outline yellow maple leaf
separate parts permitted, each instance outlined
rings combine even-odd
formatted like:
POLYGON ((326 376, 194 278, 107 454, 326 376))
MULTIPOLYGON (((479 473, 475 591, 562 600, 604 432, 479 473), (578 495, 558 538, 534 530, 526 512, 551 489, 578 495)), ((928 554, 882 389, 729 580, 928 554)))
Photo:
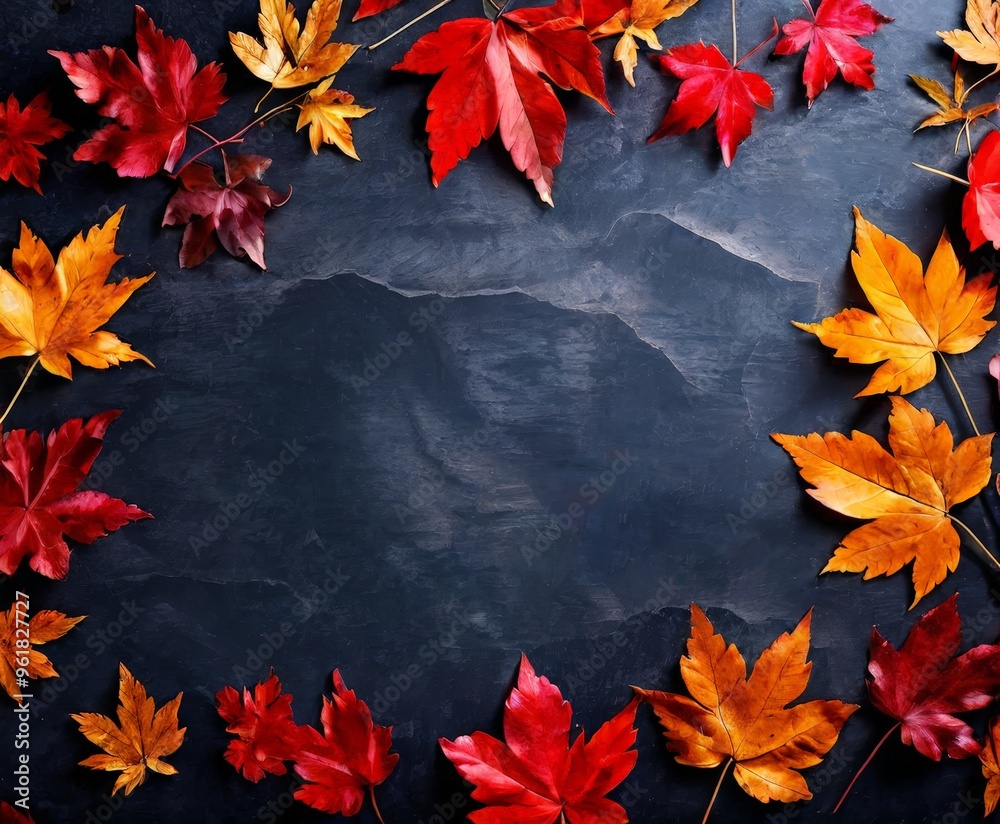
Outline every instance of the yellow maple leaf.
POLYGON ((980 118, 984 118, 1000 109, 1000 104, 995 102, 985 103, 966 110, 964 105, 968 96, 960 71, 956 68, 954 76, 954 90, 950 95, 939 81, 916 75, 909 75, 915 84, 931 98, 939 107, 938 111, 921 122, 917 129, 942 126, 961 121, 963 125, 956 138, 955 150, 956 154, 961 137, 965 133, 970 153, 972 153, 970 130, 973 123, 980 118))
POLYGON ((19 246, 13 252, 13 274, 0 267, 0 358, 38 354, 41 366, 55 374, 71 379, 70 355, 86 367, 105 368, 128 361, 140 360, 152 365, 148 359, 107 331, 98 331, 138 288, 154 275, 107 284, 111 268, 122 256, 115 253, 114 244, 123 209, 119 209, 103 226, 94 226, 85 236, 78 234, 55 260, 46 245, 22 223, 19 246))
POLYGON ((621 64, 626 79, 631 86, 635 87, 634 70, 638 62, 638 46, 636 39, 642 40, 651 48, 657 50, 662 49, 654 30, 664 21, 679 17, 699 0, 632 0, 631 5, 623 9, 593 31, 592 35, 595 39, 622 34, 614 50, 614 59, 621 64))
POLYGON ((829 508, 848 517, 872 521, 847 534, 822 572, 864 572, 866 580, 879 575, 890 575, 913 562, 914 605, 958 567, 960 539, 954 525, 965 526, 949 512, 953 506, 975 496, 990 482, 992 434, 969 438, 953 449, 953 436, 946 422, 936 423, 929 411, 917 409, 900 396, 893 396, 889 427, 890 453, 872 437, 856 430, 851 437, 835 432, 802 436, 779 434, 771 435, 798 464, 802 477, 815 488, 807 490, 811 496, 829 508))
POLYGON ((6 612, 0 612, 0 684, 11 697, 23 705, 23 700, 19 697, 24 690, 17 684, 16 669, 26 669, 28 678, 46 678, 57 677, 58 673, 46 656, 35 648, 63 636, 87 616, 80 616, 71 618, 62 613, 50 610, 42 610, 33 614, 28 621, 19 621, 19 616, 25 615, 14 605, 6 612), (27 658, 27 667, 20 666, 23 658, 27 658))
POLYGON ((244 33, 229 32, 230 42, 235 54, 255 76, 270 83, 274 88, 293 88, 316 82, 336 73, 358 49, 357 45, 327 42, 336 28, 341 8, 341 0, 315 0, 307 12, 305 24, 300 27, 294 7, 285 0, 260 0, 259 26, 263 43, 244 33))
POLYGON ((715 632, 712 623, 697 605, 691 604, 691 635, 687 644, 688 655, 680 659, 681 676, 690 696, 633 687, 636 693, 652 706, 671 750, 680 764, 705 768, 723 767, 723 775, 733 765, 735 779, 745 792, 760 801, 800 802, 813 797, 800 770, 818 765, 837 741, 842 726, 858 706, 835 700, 815 700, 788 706, 802 695, 808 684, 813 664, 807 661, 810 643, 811 610, 791 633, 783 633, 760 655, 748 679, 745 660, 737 648, 715 632))
POLYGON ((333 144, 350 157, 360 160, 353 143, 353 138, 349 120, 362 117, 375 109, 357 106, 351 94, 331 88, 333 77, 326 79, 310 92, 304 102, 300 106, 300 113, 296 128, 296 132, 308 124, 310 144, 313 152, 317 154, 322 143, 333 144))
POLYGON ((974 348, 997 322, 984 319, 995 306, 996 288, 991 286, 992 274, 986 273, 966 282, 964 268, 960 264, 946 232, 942 236, 925 275, 920 260, 905 244, 866 221, 855 207, 857 251, 851 254, 854 273, 876 313, 849 308, 818 323, 793 323, 797 327, 816 335, 824 345, 836 350, 834 355, 859 364, 883 363, 857 397, 895 391, 907 394, 929 383, 936 376, 935 354, 961 354, 974 348))
POLYGON ((955 30, 937 33, 961 58, 967 61, 985 65, 1000 65, 1000 4, 994 0, 967 0, 966 19, 968 30, 955 30))
POLYGON ((1000 716, 996 716, 989 725, 983 749, 979 757, 981 762, 983 775, 987 780, 987 784, 984 794, 985 814, 988 818, 995 810, 1000 800, 1000 757, 997 752, 1000 748, 1000 716))
POLYGON ((95 713, 74 714, 70 717, 80 725, 81 734, 106 753, 87 757, 79 764, 97 770, 121 772, 113 787, 113 795, 122 790, 128 795, 145 780, 147 769, 163 775, 176 775, 178 770, 161 759, 173 753, 183 744, 186 728, 179 728, 178 712, 183 692, 158 710, 141 683, 137 681, 124 664, 120 664, 118 723, 106 716, 95 713))

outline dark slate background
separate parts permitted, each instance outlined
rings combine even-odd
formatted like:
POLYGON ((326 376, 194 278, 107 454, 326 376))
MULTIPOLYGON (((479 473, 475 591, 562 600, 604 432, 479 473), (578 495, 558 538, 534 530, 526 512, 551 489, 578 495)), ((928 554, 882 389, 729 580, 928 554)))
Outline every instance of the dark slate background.
MULTIPOLYGON (((552 210, 541 205, 495 139, 477 150, 436 191, 429 183, 423 128, 429 79, 388 72, 429 21, 374 53, 358 52, 336 83, 378 110, 354 125, 360 165, 325 147, 317 158, 287 121, 252 133, 244 148, 275 157, 267 182, 295 188, 291 202, 268 218, 267 274, 220 254, 192 272, 176 266, 180 231, 158 229, 171 188, 167 180, 121 181, 107 168, 76 164, 68 157, 99 120, 75 98, 47 50, 133 44, 131 5, 117 0, 82 0, 60 15, 44 0, 13 0, 0 7, 3 89, 26 99, 48 84, 60 115, 81 129, 50 150, 43 196, 3 185, 0 260, 7 262, 21 218, 55 247, 125 204, 119 275, 158 274, 109 325, 157 363, 99 372, 78 367, 74 382, 36 375, 10 424, 45 429, 113 406, 124 410, 104 449, 119 465, 99 464, 88 482, 156 514, 74 554, 69 580, 53 583, 25 571, 0 587, 0 602, 27 589, 33 606, 90 616, 75 632, 47 649, 65 678, 37 685, 32 733, 33 809, 38 822, 273 821, 287 808, 291 776, 247 784, 220 758, 227 740, 211 696, 224 684, 253 683, 273 666, 296 697, 297 720, 314 723, 334 666, 393 730, 401 765, 378 792, 387 821, 434 824, 463 819, 472 802, 434 742, 480 728, 499 735, 502 706, 522 651, 573 700, 576 721, 590 732, 627 702, 629 683, 677 690, 690 601, 697 601, 750 659, 815 605, 810 698, 837 697, 865 704, 863 679, 872 624, 898 644, 914 620, 906 575, 864 583, 859 576, 816 574, 851 524, 812 505, 770 433, 859 429, 884 434, 887 399, 852 400, 871 370, 841 365, 787 321, 817 319, 859 298, 846 276, 854 205, 927 257, 961 191, 910 166, 912 160, 955 170, 951 134, 911 133, 930 106, 905 78, 912 71, 948 80, 948 56, 932 33, 961 24, 960 0, 882 3, 897 20, 869 41, 878 53, 878 88, 867 94, 836 84, 808 111, 800 82, 801 58, 753 59, 778 89, 775 113, 763 112, 731 171, 723 168, 710 130, 645 146, 676 86, 641 60, 634 91, 612 69, 609 92, 618 117, 575 95, 564 95, 570 122, 552 210), (161 703, 182 689, 186 743, 172 759, 178 778, 151 777, 131 798, 107 804, 114 777, 74 766, 92 751, 68 716, 72 711, 114 711, 119 660, 125 662, 161 703), (413 339, 390 363, 377 359, 403 331, 413 339)), ((981 816, 982 781, 976 761, 934 764, 891 742, 859 782, 843 814, 858 822, 943 822, 981 816)), ((224 135, 242 126, 263 89, 228 52, 226 30, 255 31, 255 2, 149 0, 157 24, 190 42, 201 61, 223 60, 232 98, 210 129, 224 135)), ((636 822, 699 821, 718 775, 674 764, 645 708, 639 716, 639 766, 616 796, 636 822)), ((828 764, 808 774, 817 798, 808 806, 762 807, 728 780, 716 804, 713 821, 778 822, 822 819, 888 723, 866 705, 849 722, 828 764)), ((966 550, 960 567, 920 608, 958 592, 969 644, 996 640, 999 610, 986 569, 966 550)), ((705 1, 660 31, 666 45, 702 38, 728 43, 728 3, 705 1)), ((985 366, 997 343, 993 336, 971 356, 951 360, 983 425, 995 429, 997 415, 985 366)), ((796 0, 743 2, 739 24, 744 52, 778 20, 802 14, 796 0)), ((370 44, 414 14, 412 4, 376 20, 343 27, 343 39, 370 44)), ((970 435, 950 388, 940 380, 914 398, 970 435)), ((960 515, 996 547, 997 519, 975 500, 960 515)), ((435 20, 480 14, 476 0, 457 0, 435 20)), ((9 361, 0 372, 3 398, 17 387, 19 365, 9 361)), ((0 780, 9 799, 13 751, 6 742, 0 780)), ((296 804, 283 821, 327 821, 296 804)), ((5 714, 0 733, 12 742, 13 714, 5 714)))

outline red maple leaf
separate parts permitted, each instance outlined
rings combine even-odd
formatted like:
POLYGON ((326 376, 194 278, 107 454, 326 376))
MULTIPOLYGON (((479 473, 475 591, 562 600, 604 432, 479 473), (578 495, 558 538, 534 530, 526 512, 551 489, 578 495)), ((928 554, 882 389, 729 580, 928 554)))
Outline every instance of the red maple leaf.
POLYGON ((50 578, 64 578, 68 572, 70 551, 64 536, 86 545, 131 521, 153 517, 137 507, 98 491, 74 491, 87 475, 103 444, 103 437, 108 427, 120 414, 120 410, 111 410, 94 416, 85 423, 79 418, 71 420, 49 434, 44 443, 40 433, 18 430, 8 431, 0 445, 0 571, 11 576, 27 555, 31 569, 50 578))
POLYGON ((351 22, 356 22, 362 19, 379 14, 400 4, 404 0, 361 0, 359 8, 351 22))
POLYGON ((963 200, 962 225, 973 250, 991 241, 996 249, 1000 249, 1000 133, 992 130, 983 140, 976 151, 970 158, 968 166, 969 188, 963 200))
POLYGON ((569 745, 572 709, 549 679, 537 676, 528 659, 522 654, 517 687, 513 689, 504 707, 504 743, 481 731, 450 741, 443 738, 438 741, 463 778, 476 785, 471 797, 488 806, 469 814, 475 824, 550 824, 559 820, 580 824, 625 824, 629 819, 623 807, 604 797, 627 777, 639 757, 633 747, 637 735, 634 724, 639 699, 633 699, 622 711, 599 728, 588 742, 582 733, 569 745))
POLYGON ((138 47, 138 67, 122 49, 108 47, 75 54, 51 50, 76 88, 77 97, 88 103, 95 104, 99 113, 117 122, 100 129, 73 154, 76 160, 110 163, 124 177, 148 177, 163 169, 172 173, 184 152, 188 125, 214 116, 226 98, 221 94, 226 79, 218 64, 212 63, 198 71, 196 58, 186 41, 163 36, 140 6, 136 6, 136 36, 138 47))
POLYGON ((311 727, 304 727, 303 747, 295 764, 295 772, 306 782, 294 792, 294 797, 317 810, 333 814, 355 815, 360 810, 367 790, 376 809, 374 788, 389 776, 399 760, 399 754, 390 753, 392 728, 374 725, 367 705, 356 697, 355 691, 347 689, 338 670, 334 670, 332 700, 325 698, 321 717, 324 734, 311 727))
POLYGON ((441 76, 428 96, 428 127, 432 177, 435 187, 478 144, 497 130, 516 167, 532 181, 542 200, 552 206, 553 169, 561 162, 567 116, 544 75, 560 88, 576 90, 596 100, 613 113, 606 94, 600 54, 584 26, 582 9, 575 0, 558 0, 553 6, 526 8, 500 14, 496 20, 469 18, 444 23, 438 30, 420 38, 393 69, 441 76))
POLYGON ((228 156, 223 152, 225 185, 220 185, 211 166, 196 161, 182 169, 178 176, 181 186, 168 203, 162 225, 186 225, 179 257, 181 268, 194 268, 216 250, 216 236, 226 250, 235 257, 243 257, 245 253, 264 270, 264 215, 273 208, 283 205, 291 195, 291 189, 284 195, 259 182, 272 161, 268 158, 256 155, 228 156))
POLYGON ((839 72, 847 82, 866 89, 874 88, 873 76, 876 70, 873 61, 874 53, 858 44, 855 38, 873 34, 879 26, 894 20, 881 14, 871 6, 859 0, 822 0, 815 13, 809 0, 803 0, 811 19, 794 19, 781 28, 785 36, 776 44, 775 53, 779 55, 791 55, 808 47, 803 74, 809 105, 826 89, 839 72))
POLYGON ((34 820, 29 813, 22 812, 6 802, 0 802, 0 824, 34 824, 34 820))
POLYGON ((40 194, 39 180, 40 170, 39 161, 45 156, 35 148, 65 135, 71 129, 68 125, 51 116, 51 106, 47 92, 41 92, 22 109, 12 93, 5 104, 0 101, 0 180, 7 181, 12 177, 23 186, 31 188, 40 194))
POLYGON ((677 96, 671 103, 659 128, 647 141, 651 143, 667 135, 676 135, 700 128, 715 114, 716 133, 726 167, 730 166, 739 146, 751 133, 757 106, 771 109, 774 97, 773 90, 762 76, 738 67, 778 34, 776 21, 772 34, 734 65, 715 45, 701 42, 678 46, 652 58, 664 73, 674 75, 682 80, 677 96))
POLYGON ((281 684, 272 669, 269 680, 257 684, 252 695, 246 687, 241 694, 228 685, 217 693, 219 715, 227 722, 226 731, 239 737, 229 743, 224 756, 246 779, 256 783, 267 774, 284 775, 287 771, 284 761, 294 761, 299 755, 305 735, 304 729, 294 722, 291 706, 293 696, 281 693, 281 684))
POLYGON ((953 659, 962 641, 962 627, 957 608, 957 594, 944 603, 928 612, 916 622, 902 647, 898 651, 873 628, 869 669, 872 678, 868 682, 869 696, 875 707, 898 722, 903 742, 929 758, 939 760, 944 752, 954 759, 978 755, 982 746, 974 739, 972 729, 953 714, 988 706, 1000 692, 1000 645, 980 645, 953 659))

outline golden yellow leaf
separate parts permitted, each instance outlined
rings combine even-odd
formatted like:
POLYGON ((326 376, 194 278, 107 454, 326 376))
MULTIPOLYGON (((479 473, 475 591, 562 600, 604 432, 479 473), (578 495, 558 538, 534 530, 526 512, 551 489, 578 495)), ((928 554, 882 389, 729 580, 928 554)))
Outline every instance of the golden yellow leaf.
POLYGON ((680 16, 699 0, 632 0, 631 6, 622 10, 610 19, 591 32, 594 39, 622 34, 614 50, 614 59, 622 65, 624 74, 630 85, 635 86, 634 71, 638 61, 638 46, 636 39, 643 40, 651 49, 662 50, 654 30, 663 22, 680 16))
POLYGON ((107 284, 111 268, 122 257, 114 252, 114 244, 123 209, 119 209, 103 226, 94 226, 86 236, 79 234, 60 253, 55 262, 47 246, 22 223, 19 246, 13 252, 13 274, 0 267, 0 358, 39 354, 42 367, 66 378, 72 378, 69 354, 86 367, 105 368, 127 361, 140 360, 152 365, 146 357, 136 352, 110 332, 97 330, 126 302, 133 292, 149 280, 153 275, 107 284))
POLYGON ((855 207, 857 251, 851 254, 854 273, 876 313, 850 308, 819 323, 793 323, 797 327, 816 335, 824 345, 836 350, 834 355, 862 365, 883 362, 859 396, 895 391, 909 393, 929 383, 936 375, 935 353, 959 354, 972 350, 996 323, 984 318, 995 306, 996 288, 991 286, 992 274, 986 273, 966 283, 964 267, 960 266, 947 234, 943 234, 925 275, 918 257, 905 244, 866 221, 855 207))
POLYGON ((19 623, 18 616, 24 616, 23 612, 19 613, 15 605, 5 612, 0 613, 0 684, 10 696, 23 705, 23 699, 18 698, 25 690, 17 685, 16 670, 20 668, 26 669, 28 679, 57 677, 58 673, 47 657, 35 648, 63 636, 87 616, 80 616, 71 618, 62 613, 50 610, 42 610, 30 616, 28 621, 19 623), (27 657, 27 667, 21 667, 18 660, 27 657), (22 631, 27 628, 27 637, 22 631))
POLYGON ((791 633, 783 633, 761 655, 748 679, 743 655, 714 631, 712 624, 699 606, 691 604, 692 632, 687 645, 688 655, 680 660, 681 675, 691 697, 658 691, 633 688, 656 712, 669 748, 680 764, 708 768, 734 764, 734 777, 741 787, 758 801, 798 802, 813 797, 800 770, 819 764, 838 739, 841 727, 858 706, 837 701, 815 700, 789 707, 806 689, 813 664, 807 661, 810 641, 811 610, 791 633))
POLYGON ((182 744, 186 730, 178 726, 178 710, 184 693, 179 693, 176 697, 158 710, 144 688, 124 665, 120 663, 120 677, 118 723, 106 716, 95 713, 74 714, 70 716, 80 725, 80 730, 87 739, 103 750, 105 754, 90 756, 79 763, 96 770, 121 771, 113 789, 113 795, 122 790, 128 795, 145 780, 147 769, 165 775, 176 775, 178 771, 161 758, 174 753, 182 744))
POLYGON ((923 120, 918 126, 917 130, 929 127, 942 126, 961 121, 963 125, 956 140, 956 153, 962 133, 966 133, 971 152, 971 140, 968 136, 969 129, 976 120, 986 117, 1000 109, 1000 105, 995 102, 985 103, 966 110, 964 106, 967 95, 960 72, 957 68, 954 75, 954 91, 949 94, 940 82, 923 76, 909 75, 915 84, 931 98, 939 107, 937 112, 923 120))
POLYGON ((786 450, 800 468, 802 477, 815 488, 807 492, 827 507, 849 517, 872 521, 847 534, 822 572, 864 572, 866 580, 879 575, 890 575, 912 562, 915 597, 911 607, 958 567, 960 539, 949 509, 979 493, 991 479, 991 434, 969 438, 953 449, 953 436, 946 422, 936 423, 931 414, 898 397, 891 397, 893 410, 889 418, 889 453, 870 435, 855 431, 850 438, 837 432, 802 436, 776 434, 771 436, 786 450))
POLYGON ((967 61, 985 65, 1000 65, 1000 4, 994 0, 967 0, 966 19, 968 30, 957 30, 936 33, 962 58, 967 61))
POLYGON ((296 128, 296 132, 308 124, 310 144, 313 152, 317 154, 322 143, 333 144, 350 157, 360 160, 354 146, 349 120, 362 117, 375 109, 355 105, 353 95, 330 88, 334 78, 328 78, 311 91, 300 107, 300 113, 296 128))
POLYGON ((315 0, 309 8, 304 25, 300 27, 294 7, 285 0, 261 0, 258 21, 263 43, 244 33, 229 32, 230 42, 235 54, 254 75, 278 88, 293 88, 316 82, 336 73, 358 49, 357 45, 327 42, 336 28, 341 8, 341 0, 315 0))
POLYGON ((983 775, 987 780, 987 784, 984 794, 985 814, 988 818, 996 809, 1000 796, 1000 758, 997 753, 1000 748, 1000 716, 996 716, 989 725, 983 749, 979 757, 981 762, 983 775))

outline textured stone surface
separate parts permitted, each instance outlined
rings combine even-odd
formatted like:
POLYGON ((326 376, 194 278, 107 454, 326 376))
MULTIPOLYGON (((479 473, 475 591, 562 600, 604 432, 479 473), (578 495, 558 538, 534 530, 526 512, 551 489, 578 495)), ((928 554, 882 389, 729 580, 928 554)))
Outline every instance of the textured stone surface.
MULTIPOLYGON (((871 624, 898 643, 911 625, 909 582, 815 575, 849 525, 812 506, 769 433, 858 428, 883 433, 887 400, 854 401, 867 371, 840 365, 787 322, 817 318, 857 298, 845 277, 854 206, 926 255, 957 192, 909 166, 912 160, 953 169, 950 136, 911 132, 928 105, 905 79, 910 71, 947 79, 948 61, 932 32, 960 23, 960 4, 913 0, 881 9, 898 19, 876 36, 878 89, 864 94, 837 84, 806 110, 798 57, 758 63, 778 89, 775 113, 761 112, 731 171, 722 168, 710 130, 645 146, 675 87, 641 60, 634 92, 612 71, 614 119, 590 102, 564 96, 570 119, 564 164, 556 170, 555 210, 542 207, 495 140, 478 149, 436 191, 429 183, 422 131, 427 80, 387 72, 426 23, 376 52, 359 52, 337 83, 377 111, 354 125, 361 165, 325 149, 317 158, 287 125, 255 131, 244 147, 276 158, 266 182, 295 188, 291 202, 268 218, 267 274, 220 255, 192 272, 176 268, 180 231, 157 229, 170 188, 167 180, 119 181, 108 169, 64 163, 43 175, 44 198, 3 186, 2 261, 7 261, 20 218, 55 245, 128 203, 119 245, 121 274, 159 273, 117 317, 112 327, 157 363, 100 373, 80 368, 73 384, 41 375, 11 417, 11 425, 44 428, 114 406, 126 410, 107 438, 121 465, 91 476, 92 484, 147 508, 157 516, 74 553, 69 580, 54 583, 23 573, 0 588, 0 601, 26 588, 34 606, 90 616, 50 654, 65 673, 77 655, 85 666, 73 681, 37 685, 32 737, 34 809, 38 823, 101 820, 111 778, 73 766, 90 751, 67 714, 113 708, 119 659, 162 701, 183 689, 182 721, 190 728, 174 780, 154 776, 113 815, 116 822, 269 820, 292 778, 246 784, 220 759, 226 738, 210 697, 221 685, 255 681, 273 666, 295 696, 299 722, 317 722, 320 693, 335 665, 394 731, 401 766, 378 794, 388 821, 442 822, 453 794, 466 792, 434 741, 483 728, 495 733, 520 650, 563 688, 588 732, 628 700, 628 683, 677 689, 689 602, 698 601, 750 658, 815 604, 813 676, 807 696, 864 701, 863 679, 871 624)), ((66 14, 17 0, 0 8, 5 88, 25 97, 50 84, 60 113, 76 124, 96 125, 44 51, 126 43, 132 34, 130 3, 81 0, 66 14)), ((858 783, 848 814, 857 822, 938 821, 982 786, 975 763, 934 765, 893 743, 858 783)), ((225 61, 233 99, 210 129, 224 135, 243 124, 262 90, 225 49, 227 28, 254 31, 254 3, 157 1, 146 7, 167 33, 187 38, 200 58, 225 61)), ((640 714, 640 762, 622 797, 636 822, 699 820, 717 776, 672 763, 648 711, 640 714)), ((866 707, 849 722, 830 768, 811 771, 817 800, 802 808, 763 808, 730 783, 721 793, 713 821, 820 821, 888 723, 866 707)), ((976 643, 997 638, 987 572, 968 554, 931 603, 956 590, 976 643)), ((661 31, 664 44, 728 38, 728 4, 707 0, 661 31)), ((748 49, 769 23, 801 13, 794 0, 747 0, 741 7, 741 44, 748 49)), ((993 337, 978 353, 953 363, 981 420, 995 415, 985 368, 993 337)), ((382 20, 344 27, 344 38, 369 43, 411 16, 406 6, 382 20)), ((949 388, 938 382, 915 399, 965 429, 949 388)), ((975 501, 962 516, 994 544, 997 522, 975 501)), ((478 2, 458 0, 439 17, 478 14, 478 2)), ((0 373, 5 398, 20 379, 11 362, 0 373)), ((0 758, 0 785, 9 789, 12 758, 0 758)), ((285 820, 325 821, 297 807, 285 820)), ((4 714, 0 736, 12 735, 13 715, 4 714)), ((57 152, 78 146, 78 131, 57 152)))

